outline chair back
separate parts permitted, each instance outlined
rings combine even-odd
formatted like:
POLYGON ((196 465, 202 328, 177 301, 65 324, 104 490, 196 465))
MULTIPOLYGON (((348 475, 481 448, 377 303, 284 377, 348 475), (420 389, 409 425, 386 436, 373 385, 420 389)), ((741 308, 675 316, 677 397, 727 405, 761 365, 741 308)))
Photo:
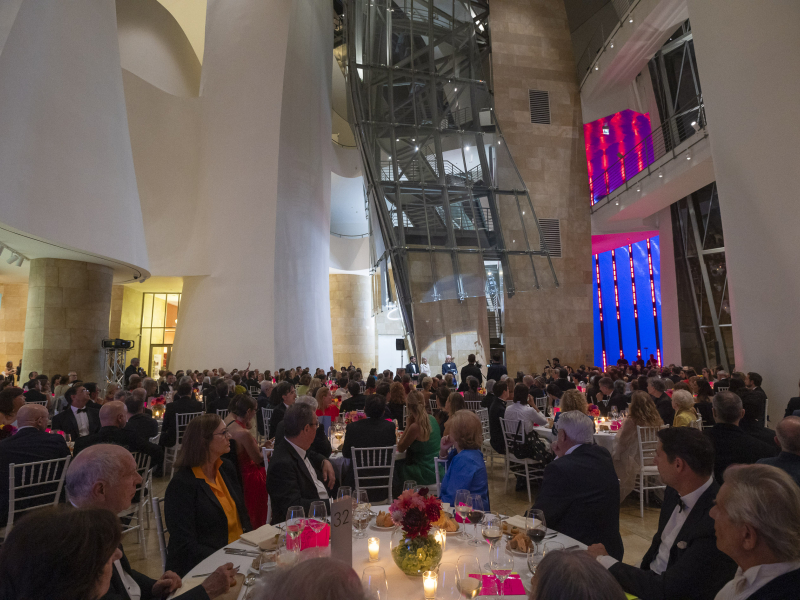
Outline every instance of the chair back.
POLYGON ((525 440, 525 429, 521 420, 515 420, 500 418, 500 422, 506 450, 506 456, 511 456, 512 450, 515 444, 524 444, 525 440))
POLYGON ((489 422, 488 409, 483 408, 476 411, 476 415, 477 414, 481 422, 482 429, 483 441, 486 441, 490 439, 490 427, 489 422))
MULTIPOLYGON (((351 448, 352 462, 355 475, 356 490, 387 489, 387 497, 389 501, 393 498, 392 489, 392 484, 395 462, 395 446, 362 448, 351 448)), ((375 502, 379 504, 383 502, 375 502)))
POLYGON ((261 408, 262 413, 262 417, 264 424, 264 434, 266 439, 269 439, 269 426, 272 414, 274 409, 270 408, 261 408))
POLYGON ((476 412, 482 408, 481 401, 474 401, 466 400, 465 403, 466 408, 471 411, 476 412))
POLYGON ((407 406, 403 404, 403 413, 402 424, 403 430, 405 430, 407 425, 407 406))
POLYGON ((223 420, 228 416, 229 410, 227 409, 217 409, 216 412, 219 417, 223 420))
POLYGON ((189 422, 196 417, 201 416, 203 412, 195 412, 191 413, 178 413, 175 415, 176 419, 176 448, 179 448, 182 443, 182 439, 189 422))
POLYGON ((639 450, 640 466, 642 468, 650 466, 655 466, 655 457, 658 444, 658 431, 663 427, 641 426, 637 426, 638 446, 639 450))
POLYGON ((447 468, 447 460, 436 457, 434 459, 434 463, 436 482, 436 487, 435 496, 441 496, 441 483, 443 479, 442 475, 440 471, 440 466, 443 467, 444 474, 446 474, 447 468))
POLYGON ((168 532, 164 524, 164 520, 162 510, 162 506, 164 502, 164 498, 154 497, 151 500, 153 512, 155 520, 160 553, 162 565, 162 572, 166 571, 167 553, 167 548, 166 535, 168 532))
POLYGON ((34 404, 43 406, 47 407, 47 401, 45 400, 41 400, 43 401, 26 401, 26 404, 34 404))
POLYGON ((715 393, 720 392, 725 392, 729 391, 729 387, 718 387, 720 386, 716 387, 715 386, 714 391, 715 393))
POLYGON ((9 492, 8 517, 6 531, 6 537, 11 530, 16 516, 31 510, 58 505, 71 455, 64 458, 20 464, 10 463, 9 468, 9 492))
POLYGON ((701 431, 703 430, 703 421, 702 417, 698 417, 697 419, 691 422, 689 426, 693 428, 697 429, 701 431))
POLYGON ((546 394, 545 395, 535 398, 535 402, 537 409, 544 413, 547 405, 548 398, 546 394))
POLYGON ((137 467, 137 472, 141 478, 141 482, 137 485, 132 506, 127 510, 123 511, 122 516, 129 516, 130 520, 123 527, 123 534, 136 530, 139 534, 139 538, 140 544, 144 546, 145 540, 143 525, 144 510, 146 506, 148 493, 152 489, 151 480, 151 456, 140 452, 131 452, 137 467))
POLYGON ((432 414, 436 414, 439 410, 436 398, 431 398, 429 399, 429 403, 430 409, 432 414))
MULTIPOLYGON (((268 473, 269 459, 272 453, 273 453, 273 449, 262 447, 262 457, 263 457, 265 473, 268 473)), ((272 511, 272 499, 270 494, 268 497, 268 509, 266 523, 269 524, 271 523, 272 511)))
POLYGON ((260 392, 260 388, 257 386, 250 386, 249 389, 251 395, 258 395, 260 392))

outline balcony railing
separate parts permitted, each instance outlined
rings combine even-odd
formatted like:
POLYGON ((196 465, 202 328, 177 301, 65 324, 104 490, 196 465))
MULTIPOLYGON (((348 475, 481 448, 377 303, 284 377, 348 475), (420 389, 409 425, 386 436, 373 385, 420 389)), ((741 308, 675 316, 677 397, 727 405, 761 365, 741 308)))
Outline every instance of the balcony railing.
POLYGON ((613 24, 605 23, 600 23, 591 36, 586 48, 577 61, 577 72, 580 83, 582 84, 597 59, 606 46, 612 43, 613 37, 619 28, 623 26, 628 18, 630 13, 640 0, 611 0, 616 13, 617 22, 613 24))
POLYGON ((687 109, 665 121, 648 136, 604 171, 590 180, 590 188, 593 205, 624 185, 634 177, 700 131, 705 128, 706 120, 702 98, 697 98, 694 107, 687 109))

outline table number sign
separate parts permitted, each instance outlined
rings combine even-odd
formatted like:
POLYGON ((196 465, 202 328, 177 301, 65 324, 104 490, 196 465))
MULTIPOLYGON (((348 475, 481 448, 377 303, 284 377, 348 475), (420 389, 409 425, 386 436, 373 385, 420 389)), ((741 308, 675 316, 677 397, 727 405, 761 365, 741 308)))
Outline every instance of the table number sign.
POLYGON ((352 513, 353 503, 352 498, 348 496, 336 501, 331 502, 331 516, 330 520, 331 534, 331 557, 335 558, 343 562, 352 567, 352 513))

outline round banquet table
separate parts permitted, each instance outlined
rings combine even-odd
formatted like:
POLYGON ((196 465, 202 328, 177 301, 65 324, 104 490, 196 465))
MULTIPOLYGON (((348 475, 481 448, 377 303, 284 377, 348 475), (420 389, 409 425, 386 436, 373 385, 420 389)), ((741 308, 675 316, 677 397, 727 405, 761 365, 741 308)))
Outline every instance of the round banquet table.
MULTIPOLYGON (((594 440, 597 444, 606 448, 609 452, 613 454, 614 447, 616 440, 616 432, 604 431, 599 431, 594 434, 594 440)), ((542 427, 534 427, 534 431, 541 437, 551 442, 555 441, 556 437, 550 428, 542 427)))
MULTIPOLYGON (((410 577, 401 572, 391 557, 390 546, 392 531, 381 531, 373 529, 374 517, 363 539, 352 539, 352 567, 360 578, 364 569, 369 566, 380 566, 385 570, 389 587, 389 600, 423 600, 422 577, 410 577), (367 545, 369 536, 380 539, 379 561, 369 562, 367 545)), ((444 555, 441 562, 456 564, 460 556, 465 555, 477 556, 482 569, 488 574, 483 567, 489 561, 489 546, 484 541, 479 547, 468 545, 459 532, 447 536, 444 555)), ((183 579, 187 582, 191 582, 194 574, 208 574, 221 565, 230 562, 239 567, 239 572, 246 575, 254 557, 225 554, 223 548, 196 565, 183 579)), ((528 588, 531 576, 527 566, 526 557, 514 555, 514 572, 519 574, 528 588)), ((587 547, 570 537, 558 533, 554 538, 544 540, 559 542, 566 548, 585 549, 587 547)), ((321 554, 328 555, 331 548, 320 549, 310 548, 301 552, 301 559, 317 557, 321 554)), ((253 551, 254 547, 238 541, 230 544, 226 547, 253 551)), ((528 595, 507 595, 508 600, 524 600, 528 595)), ((371 507, 375 511, 388 511, 388 505, 371 507)), ((243 586, 238 600, 243 600, 248 588, 243 586)), ((467 530, 471 535, 474 530, 474 525, 467 525, 467 530)), ((477 532, 480 536, 480 525, 477 532)))

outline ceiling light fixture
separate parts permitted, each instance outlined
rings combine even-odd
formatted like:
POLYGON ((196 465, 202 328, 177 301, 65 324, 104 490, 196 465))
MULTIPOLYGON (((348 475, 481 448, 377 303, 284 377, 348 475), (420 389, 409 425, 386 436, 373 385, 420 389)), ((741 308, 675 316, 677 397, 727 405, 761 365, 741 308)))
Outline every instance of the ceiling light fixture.
POLYGON ((419 149, 419 147, 417 146, 415 146, 415 151, 418 151, 419 149))
POLYGON ((692 154, 688 153, 687 154, 686 160, 691 160, 691 155, 692 154))
POLYGON ((615 203, 616 206, 619 206, 619 202, 618 199, 615 203))
POLYGON ((634 20, 632 14, 629 18, 629 23, 633 23, 634 20))
POLYGON ((17 261, 20 257, 17 253, 13 252, 12 251, 12 255, 7 261, 8 264, 11 264, 17 261))
POLYGON ((18 261, 17 262, 17 266, 21 268, 25 259, 23 256, 20 256, 18 261))
POLYGON ((614 47, 614 40, 612 39, 609 44, 609 46, 612 50, 614 47))
POLYGON ((636 191, 637 192, 641 192, 641 190, 640 186, 637 186, 636 191))
POLYGON ((658 174, 659 179, 660 178, 663 178, 663 170, 660 170, 658 174))
POLYGON ((599 65, 595 65, 594 69, 595 71, 599 71, 599 65))

